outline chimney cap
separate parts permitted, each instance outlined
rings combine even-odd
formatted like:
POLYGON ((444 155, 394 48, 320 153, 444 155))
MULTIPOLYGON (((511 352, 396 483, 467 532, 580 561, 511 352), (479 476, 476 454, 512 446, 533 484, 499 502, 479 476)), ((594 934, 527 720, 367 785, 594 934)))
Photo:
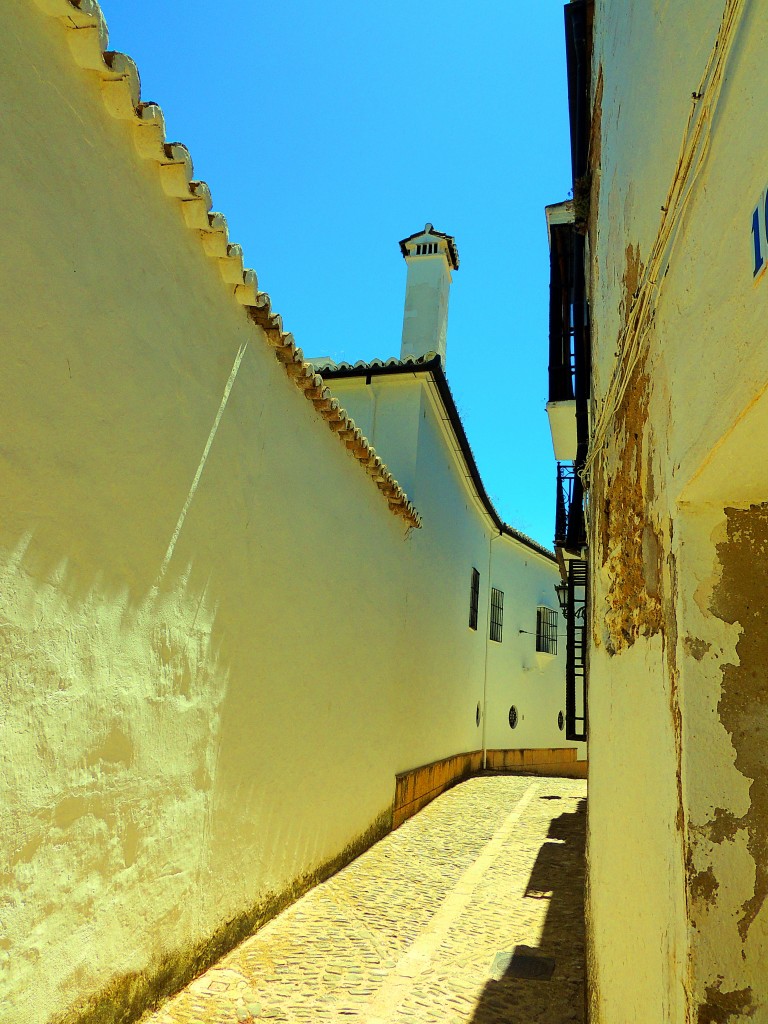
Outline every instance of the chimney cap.
POLYGON ((441 239, 445 240, 446 246, 446 255, 448 262, 452 269, 457 270, 459 266, 459 256, 454 237, 442 232, 435 230, 430 222, 427 222, 424 228, 405 238, 399 242, 401 252, 404 257, 409 257, 408 244, 417 240, 441 239))

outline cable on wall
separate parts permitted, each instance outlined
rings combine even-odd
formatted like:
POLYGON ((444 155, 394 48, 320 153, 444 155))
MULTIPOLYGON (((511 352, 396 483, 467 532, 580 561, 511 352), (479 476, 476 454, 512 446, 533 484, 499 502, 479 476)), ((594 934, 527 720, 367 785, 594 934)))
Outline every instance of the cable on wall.
POLYGON ((697 90, 692 95, 692 103, 682 140, 673 178, 662 211, 662 218, 643 277, 634 297, 624 326, 618 338, 618 355, 605 396, 596 419, 585 463, 580 475, 587 488, 592 467, 606 440, 612 419, 622 403, 655 317, 665 276, 678 238, 683 217, 691 198, 696 180, 703 166, 709 149, 712 125, 720 97, 726 67, 745 8, 745 0, 727 0, 719 30, 697 90))

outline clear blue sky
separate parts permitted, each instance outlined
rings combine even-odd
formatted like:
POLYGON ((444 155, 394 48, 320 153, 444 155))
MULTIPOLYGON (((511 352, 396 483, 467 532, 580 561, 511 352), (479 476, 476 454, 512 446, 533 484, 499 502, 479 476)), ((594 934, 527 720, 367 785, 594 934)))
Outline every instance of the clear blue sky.
POLYGON ((502 518, 551 547, 553 531, 555 468, 544 407, 547 387, 548 256, 543 206, 566 198, 570 184, 562 2, 407 0, 321 3, 310 0, 103 0, 112 48, 130 54, 140 69, 143 99, 161 104, 170 140, 183 142, 191 152, 197 177, 209 182, 216 208, 228 218, 231 240, 242 244, 246 260, 305 353, 352 361, 399 354, 406 268, 396 243, 428 222, 456 237, 462 264, 452 283, 446 371, 485 485, 502 518))

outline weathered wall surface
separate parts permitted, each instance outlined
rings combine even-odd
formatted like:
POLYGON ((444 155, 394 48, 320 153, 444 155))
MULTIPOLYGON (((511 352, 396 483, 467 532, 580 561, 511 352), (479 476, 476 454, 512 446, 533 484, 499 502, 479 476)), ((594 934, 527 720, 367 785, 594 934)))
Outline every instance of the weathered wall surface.
MULTIPOLYGON (((753 210, 764 216, 766 126, 761 107, 768 6, 720 3, 628 5, 607 1, 596 4, 593 75, 599 106, 594 115, 590 262, 595 404, 593 422, 597 421, 617 362, 628 366, 632 356, 623 333, 646 273, 665 212, 689 112, 703 99, 695 94, 711 52, 728 54, 713 118, 702 119, 703 159, 681 206, 675 247, 660 261, 655 316, 642 333, 624 397, 614 408, 592 474, 590 497, 593 617, 590 681, 590 756, 589 919, 592 1016, 595 1022, 712 1022, 761 1019, 768 1013, 765 803, 765 623, 766 482, 764 472, 767 430, 768 347, 763 342, 768 293, 764 274, 754 277, 753 210), (715 44, 724 13, 735 13, 732 32, 715 44)), ((713 91, 706 85, 703 100, 708 110, 713 91)))
POLYGON ((10 123, 0 164, 6 219, 1 241, 0 313, 5 354, 0 407, 0 488, 5 496, 0 522, 2 733, 2 938, 0 942, 0 1021, 112 1020, 110 1005, 138 1008, 241 935, 329 864, 388 827, 396 772, 477 743, 473 703, 434 647, 432 674, 421 679, 411 661, 402 599, 407 586, 407 528, 319 415, 292 384, 186 221, 179 201, 162 190, 157 162, 141 160, 131 126, 107 113, 99 78, 74 65, 64 24, 17 0, 0 39, 0 94, 10 123), (447 740, 434 735, 448 719, 454 724, 447 740), (413 715, 407 731, 398 724, 404 707, 413 715))
MULTIPOLYGON (((435 760, 446 756, 461 734, 465 722, 451 718, 464 693, 465 715, 474 719, 478 702, 486 721, 478 727, 476 745, 492 749, 578 747, 580 760, 586 758, 586 745, 569 743, 558 725, 558 713, 564 709, 565 638, 561 635, 556 656, 535 651, 536 606, 558 607, 554 586, 560 580, 556 563, 495 530, 478 505, 455 461, 428 384, 422 379, 398 376, 372 378, 370 385, 362 377, 334 380, 334 389, 418 507, 425 527, 408 538, 412 562, 407 607, 408 646, 418 667, 417 677, 431 680, 435 688, 445 685, 448 697, 455 685, 460 687, 453 698, 431 712, 437 726, 435 760), (502 643, 489 640, 489 607, 491 586, 504 592, 502 643), (480 572, 479 618, 476 632, 468 626, 470 578, 473 566, 480 572), (508 713, 513 704, 518 710, 517 727, 510 729, 508 713), (436 662, 433 651, 442 650, 436 662)), ((423 693, 411 692, 401 710, 403 730, 418 729, 422 716, 430 713, 425 704, 417 716, 412 710, 424 703, 423 693)), ((560 616, 559 632, 564 635, 565 625, 560 616)))

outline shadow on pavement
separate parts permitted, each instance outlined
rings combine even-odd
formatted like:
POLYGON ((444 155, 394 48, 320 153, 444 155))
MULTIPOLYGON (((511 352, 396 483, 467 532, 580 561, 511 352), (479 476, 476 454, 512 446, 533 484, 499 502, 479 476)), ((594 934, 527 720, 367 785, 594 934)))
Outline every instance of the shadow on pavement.
MULTIPOLYGON (((503 938, 495 962, 489 965, 489 980, 481 995, 473 1017, 473 1024, 582 1024, 585 1020, 584 955, 584 883, 586 816, 586 800, 580 799, 576 811, 562 813, 552 818, 546 841, 541 846, 522 900, 547 900, 549 905, 539 946, 534 948, 523 946, 503 947, 503 938)), ((552 811, 558 807, 553 801, 552 811)))

